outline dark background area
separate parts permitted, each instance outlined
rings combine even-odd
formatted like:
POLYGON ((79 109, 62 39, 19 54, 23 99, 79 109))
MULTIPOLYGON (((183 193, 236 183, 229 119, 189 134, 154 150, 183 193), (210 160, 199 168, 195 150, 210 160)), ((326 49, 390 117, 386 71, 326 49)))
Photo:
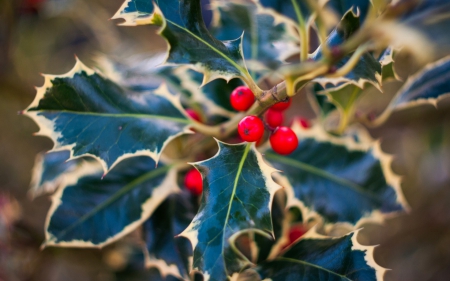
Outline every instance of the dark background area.
MULTIPOLYGON (((51 281, 90 280, 116 280, 113 273, 119 263, 113 253, 121 247, 120 242, 101 250, 67 249, 56 248, 38 249, 44 238, 44 224, 50 198, 45 196, 32 200, 27 196, 34 159, 37 153, 51 149, 53 143, 48 139, 31 135, 39 129, 30 119, 16 114, 31 103, 35 94, 34 86, 40 86, 44 80, 38 73, 62 74, 71 69, 75 62, 74 53, 89 66, 95 54, 102 53, 123 58, 150 51, 165 50, 165 41, 155 35, 156 29, 151 27, 118 27, 115 22, 108 20, 122 4, 123 0, 28 0, 22 1, 0 0, 0 281, 33 280, 51 281)), ((393 169, 403 177, 402 188, 411 207, 411 212, 388 219, 384 225, 366 225, 358 239, 364 244, 380 244, 375 253, 375 259, 381 265, 390 269, 386 279, 399 281, 450 280, 450 98, 439 103, 437 108, 427 105, 395 113, 386 124, 371 130, 373 136, 382 138, 382 147, 386 153, 394 154, 393 169)), ((413 59, 401 53, 397 60, 400 77, 405 78, 419 68, 413 59)), ((385 100, 394 90, 399 88, 401 82, 386 83, 384 95, 378 93, 365 102, 370 105, 372 100, 385 100)))

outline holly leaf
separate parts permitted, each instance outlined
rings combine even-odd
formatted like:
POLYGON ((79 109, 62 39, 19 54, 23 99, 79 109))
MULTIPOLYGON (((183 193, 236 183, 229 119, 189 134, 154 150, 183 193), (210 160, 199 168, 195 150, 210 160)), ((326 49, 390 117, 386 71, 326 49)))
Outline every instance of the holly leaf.
POLYGON ((73 177, 53 196, 52 205, 47 217, 46 228, 46 239, 44 246, 95 247, 100 248, 115 241, 129 233, 144 222, 167 197, 178 190, 176 179, 177 170, 170 165, 159 164, 157 169, 155 161, 147 157, 134 157, 122 161, 108 174, 102 179, 103 172, 100 166, 97 170, 91 169, 90 173, 83 176, 73 177))
POLYGON ((203 179, 203 195, 199 211, 187 229, 180 235, 189 239, 194 247, 193 268, 202 272, 206 280, 227 280, 227 277, 238 271, 249 262, 241 253, 234 248, 231 239, 238 236, 242 231, 251 229, 267 236, 273 235, 273 230, 270 209, 274 194, 279 187, 272 179, 271 175, 275 170, 269 167, 264 161, 261 154, 255 149, 254 145, 246 144, 230 145, 218 141, 219 151, 213 158, 192 164, 201 172, 203 179))
POLYGON ((392 79, 400 81, 401 80, 399 76, 397 74, 394 68, 394 61, 393 57, 394 53, 394 49, 391 47, 389 47, 382 53, 379 59, 380 63, 382 67, 382 81, 386 81, 392 79))
POLYGON ((362 94, 363 90, 357 86, 353 84, 344 84, 334 88, 324 90, 322 94, 326 96, 331 103, 335 105, 340 115, 338 128, 336 128, 338 133, 343 133, 348 124, 351 122, 354 115, 355 109, 355 105, 357 101, 362 94))
POLYGON ((331 102, 327 96, 322 93, 325 93, 325 88, 320 85, 321 84, 315 83, 314 83, 311 89, 310 94, 308 97, 311 102, 314 112, 323 119, 324 119, 332 112, 336 110, 336 106, 331 102))
POLYGON ((106 173, 120 161, 129 157, 143 155, 151 157, 157 162, 164 147, 173 139, 180 135, 190 133, 190 120, 182 108, 178 98, 170 94, 164 85, 152 92, 136 93, 126 91, 110 80, 83 65, 79 60, 69 73, 59 76, 45 75, 45 84, 39 88, 35 99, 24 113, 35 121, 40 127, 39 135, 47 136, 55 142, 53 150, 70 149, 71 154, 70 159, 86 155, 94 157, 100 161, 106 173))
POLYGON ((312 14, 312 12, 309 6, 307 1, 303 0, 253 0, 254 2, 259 3, 264 7, 272 10, 279 15, 278 21, 285 21, 287 18, 293 25, 297 26, 298 21, 303 21, 304 23, 308 22, 312 14))
POLYGON ((450 57, 446 57, 433 63, 428 64, 425 68, 407 79, 405 83, 385 110, 374 122, 375 124, 379 124, 385 121, 391 114, 394 110, 401 110, 425 104, 430 104, 437 107, 437 104, 440 100, 450 96, 450 57))
POLYGON ((289 57, 299 52, 298 47, 298 39, 292 28, 284 22, 276 22, 276 16, 272 11, 265 9, 258 3, 244 3, 236 1, 224 1, 216 0, 212 2, 215 18, 213 21, 212 32, 217 39, 224 40, 239 37, 244 31, 243 42, 243 53, 247 61, 250 59, 264 65, 256 69, 250 69, 261 75, 265 68, 270 69, 275 69, 284 62, 289 57))
POLYGON ((386 269, 378 265, 374 260, 373 253, 375 246, 364 246, 358 243, 357 238, 358 231, 349 234, 338 238, 333 238, 320 235, 313 230, 311 230, 295 244, 279 257, 261 264, 256 269, 263 280, 269 279, 274 281, 289 280, 315 281, 320 280, 342 280, 355 281, 359 280, 370 281, 379 281, 384 280, 386 269))
MULTIPOLYGON (((328 84, 335 86, 345 83, 351 83, 362 88, 366 82, 370 83, 379 89, 381 81, 381 64, 369 53, 364 53, 351 71, 343 77, 332 78, 328 77, 320 77, 315 79, 314 81, 320 83, 323 87, 327 88, 331 87, 328 84)), ((328 37, 326 43, 330 47, 338 46, 345 42, 348 38, 358 30, 360 26, 359 20, 359 16, 355 14, 350 10, 344 15, 339 24, 331 33, 328 37)), ((322 46, 319 46, 317 50, 311 55, 311 58, 316 61, 320 60, 323 56, 322 51, 322 46)), ((339 68, 345 65, 349 61, 352 54, 349 54, 335 65, 339 68)))
POLYGON ((150 261, 157 260, 162 260, 171 267, 176 267, 179 276, 189 276, 190 264, 189 260, 192 255, 192 249, 189 241, 183 238, 176 238, 174 237, 188 227, 195 215, 194 205, 188 200, 189 196, 181 196, 177 194, 170 196, 158 207, 150 218, 143 224, 144 236, 150 259, 150 261))
POLYGON ((156 5, 152 4, 151 0, 127 0, 113 17, 113 19, 121 18, 125 20, 121 25, 130 25, 153 24, 161 27, 159 32, 167 41, 169 45, 169 52, 166 63, 179 64, 187 64, 204 74, 203 85, 217 78, 222 78, 228 81, 235 77, 240 77, 245 80, 249 86, 257 88, 250 76, 243 61, 242 50, 242 36, 235 38, 229 38, 228 41, 220 41, 213 37, 209 32, 203 20, 200 0, 179 0, 155 1, 156 5))
POLYGON ((354 13, 359 13, 360 17, 360 21, 363 22, 371 5, 372 1, 368 0, 328 0, 326 4, 326 7, 331 9, 337 14, 339 18, 343 17, 351 8, 354 13))
POLYGON ((57 188, 63 184, 66 177, 70 176, 70 174, 85 174, 93 166, 88 159, 84 158, 85 159, 80 158, 69 161, 70 155, 70 151, 55 151, 57 152, 43 153, 39 153, 36 157, 35 164, 33 168, 29 194, 32 198, 48 193, 53 193, 57 188))
POLYGON ((325 132, 321 126, 314 126, 309 129, 304 129, 296 122, 293 127, 300 141, 297 149, 291 154, 287 156, 282 156, 270 150, 266 151, 265 155, 271 164, 283 172, 278 176, 280 185, 285 187, 288 197, 287 207, 296 207, 301 210, 304 221, 319 214, 326 225, 333 223, 342 223, 350 226, 359 225, 367 221, 381 221, 385 216, 408 208, 400 187, 400 177, 394 174, 390 166, 391 158, 382 152, 378 142, 370 142, 359 136, 343 137, 334 137, 325 132))

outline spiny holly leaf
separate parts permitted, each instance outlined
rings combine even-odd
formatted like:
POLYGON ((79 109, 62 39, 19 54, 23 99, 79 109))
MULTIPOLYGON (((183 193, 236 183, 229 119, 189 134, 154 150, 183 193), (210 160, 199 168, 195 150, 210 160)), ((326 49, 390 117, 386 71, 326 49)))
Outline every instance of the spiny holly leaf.
POLYGON ((360 21, 363 22, 370 7, 372 1, 368 0, 328 0, 326 6, 327 7, 331 8, 334 12, 336 12, 339 17, 340 17, 344 16, 351 8, 355 14, 358 10, 359 11, 360 17, 360 21))
POLYGON ((399 43, 409 45, 405 47, 415 48, 416 50, 415 54, 418 56, 422 55, 437 58, 437 57, 449 54, 450 44, 450 38, 448 35, 448 30, 450 26, 450 2, 446 0, 424 0, 419 2, 412 10, 407 12, 400 20, 400 24, 406 27, 406 30, 397 29, 396 27, 388 24, 385 31, 395 33, 399 43), (433 45, 425 52, 423 52, 424 43, 433 45), (416 36, 408 31, 410 30, 418 32, 416 36), (396 34, 401 31, 403 33, 396 34))
POLYGON ((382 81, 384 81, 392 79, 397 80, 401 80, 397 74, 394 68, 394 61, 393 57, 394 53, 394 49, 391 47, 389 47, 382 53, 379 59, 380 62, 382 66, 382 81))
POLYGON ((266 158, 278 169, 282 171, 279 183, 286 188, 288 195, 288 207, 297 207, 302 211, 305 222, 316 213, 321 215, 325 223, 345 223, 351 225, 358 225, 368 220, 381 220, 384 215, 403 210, 408 207, 400 189, 400 178, 392 172, 390 165, 391 158, 381 152, 378 142, 356 141, 354 137, 333 137, 326 133, 321 127, 316 125, 309 129, 304 129, 296 122, 293 128, 300 140, 298 148, 291 154, 287 156, 281 156, 270 150, 265 152, 266 158))
POLYGON ((279 257, 261 264, 256 268, 263 280, 269 279, 275 281, 293 280, 312 281, 332 280, 353 281, 380 281, 384 280, 385 269, 379 266, 374 260, 373 253, 375 246, 364 246, 358 243, 357 238, 357 231, 342 237, 334 238, 318 235, 313 229, 309 232, 295 244, 279 257))
POLYGON ((162 84, 166 84, 170 93, 175 94, 181 94, 183 99, 183 97, 189 97, 192 95, 188 89, 184 89, 181 85, 180 78, 175 74, 176 68, 172 66, 160 66, 164 61, 166 55, 159 53, 157 54, 149 54, 134 56, 130 58, 121 60, 101 55, 95 58, 96 66, 104 76, 115 82, 123 87, 135 92, 144 92, 157 90, 162 84))
POLYGON ((357 86, 353 84, 344 84, 342 85, 328 90, 324 90, 323 94, 327 96, 329 100, 335 105, 338 110, 340 114, 340 118, 339 125, 337 129, 338 132, 342 133, 347 126, 351 120, 354 114, 355 104, 358 99, 361 95, 363 90, 357 86))
POLYGON ((374 121, 375 124, 380 124, 386 120, 394 110, 399 110, 425 104, 431 104, 437 107, 437 103, 442 99, 450 96, 450 57, 446 57, 428 65, 425 68, 409 78, 403 86, 398 92, 383 114, 374 121))
POLYGON ((161 26, 160 34, 166 39, 169 45, 169 53, 166 62, 176 64, 188 64, 204 74, 203 85, 217 78, 221 78, 229 80, 235 77, 241 77, 252 87, 257 87, 249 75, 244 63, 242 53, 242 37, 234 38, 228 38, 229 41, 222 41, 218 40, 211 35, 206 27, 202 17, 200 0, 176 0, 156 1, 154 6, 150 0, 127 0, 112 19, 122 18, 126 21, 122 25, 131 25, 152 24, 161 26))
POLYGON ((111 172, 101 179, 103 171, 100 166, 97 170, 91 170, 89 174, 78 178, 74 177, 67 181, 65 185, 54 195, 52 205, 49 212, 46 224, 46 237, 45 246, 97 247, 101 247, 113 242, 129 233, 145 221, 168 195, 177 191, 176 177, 177 169, 160 164, 158 168, 154 168, 156 164, 150 157, 133 157, 125 160, 118 164, 111 172))
POLYGON ((336 110, 336 106, 332 103, 330 101, 327 96, 322 94, 325 90, 324 86, 323 88, 319 83, 314 83, 311 89, 310 96, 308 97, 311 101, 312 106, 315 113, 323 119, 327 117, 329 113, 334 112, 332 111, 336 110))
POLYGON ((144 235, 150 259, 155 260, 160 259, 166 262, 170 266, 176 266, 179 276, 188 276, 190 268, 189 258, 192 257, 192 249, 189 241, 183 238, 175 238, 175 236, 182 232, 190 223, 195 215, 194 205, 188 200, 189 196, 181 196, 177 194, 172 195, 163 202, 153 214, 152 217, 143 224, 144 235))
POLYGON ((152 92, 137 93, 127 92, 110 80, 105 78, 77 61, 76 65, 69 73, 59 76, 45 75, 45 83, 37 92, 36 98, 24 113, 33 119, 40 127, 39 135, 49 136, 54 142, 54 150, 70 149, 72 158, 87 155, 94 157, 100 161, 105 172, 109 170, 124 158, 141 155, 151 156, 157 162, 162 150, 171 140, 180 135, 190 133, 189 127, 191 121, 182 108, 178 99, 169 93, 164 85, 152 92))
POLYGON ((231 118, 236 112, 231 105, 230 96, 233 90, 237 87, 243 85, 242 81, 239 79, 232 79, 228 82, 222 79, 217 79, 207 84, 202 86, 202 75, 186 67, 182 67, 176 70, 176 75, 180 78, 181 86, 189 90, 192 94, 192 100, 204 108, 206 113, 209 115, 216 115, 231 118))
POLYGON ((289 19, 295 26, 301 21, 303 21, 305 25, 309 20, 312 14, 312 12, 306 0, 252 0, 257 3, 259 2, 263 7, 271 9, 278 14, 280 18, 276 21, 285 21, 285 18, 289 19))
POLYGON ((271 213, 270 209, 274 194, 279 187, 272 179, 271 175, 275 170, 271 168, 264 162, 260 153, 256 151, 254 145, 248 144, 231 145, 219 142, 219 150, 214 158, 192 164, 201 172, 203 179, 203 195, 200 208, 195 218, 186 230, 180 235, 189 239, 193 245, 194 253, 193 268, 202 272, 207 280, 226 280, 232 273, 237 272, 248 262, 243 255, 234 248, 230 240, 244 230, 253 229, 268 236, 272 233, 271 213))
POLYGON ((236 1, 227 1, 215 0, 211 3, 213 8, 215 17, 212 32, 218 39, 222 40, 239 37, 244 31, 243 44, 243 49, 244 55, 247 61, 250 59, 262 63, 264 67, 259 67, 253 71, 260 73, 266 68, 271 69, 275 69, 289 57, 298 52, 298 39, 292 28, 285 23, 279 23, 275 21, 277 16, 272 12, 262 7, 257 3, 244 3, 236 1))
MULTIPOLYGON (((338 85, 345 83, 351 83, 357 85, 362 88, 367 81, 379 89, 379 83, 381 83, 381 64, 369 53, 363 54, 358 62, 352 70, 345 77, 333 78, 322 77, 314 80, 319 83, 324 87, 327 87, 327 84, 338 85)), ((354 32, 358 30, 360 25, 358 16, 351 11, 348 11, 343 17, 337 28, 333 30, 327 39, 326 44, 330 47, 339 46, 349 38, 354 32)), ((319 47, 311 56, 312 59, 317 61, 322 58, 322 46, 319 47)), ((341 67, 349 61, 351 54, 350 54, 336 64, 336 67, 341 67)))
POLYGON ((164 56, 158 55, 152 56, 147 55, 143 56, 137 56, 125 61, 120 61, 100 56, 96 58, 97 66, 106 76, 122 86, 136 92, 155 90, 165 83, 172 94, 181 94, 181 102, 188 107, 193 108, 200 106, 205 114, 211 116, 215 115, 227 117, 232 117, 234 113, 231 108, 229 100, 229 95, 234 88, 242 84, 239 79, 233 79, 227 83, 224 79, 218 79, 213 81, 202 87, 202 74, 194 71, 186 66, 160 66, 164 59, 164 56))
POLYGON ((70 151, 55 151, 57 152, 41 153, 36 156, 35 164, 33 168, 30 193, 31 197, 35 197, 47 193, 53 193, 59 186, 63 184, 65 178, 72 173, 79 173, 84 174, 87 167, 91 168, 91 165, 86 165, 85 162, 89 160, 80 158, 71 161, 67 161, 70 157, 70 151))

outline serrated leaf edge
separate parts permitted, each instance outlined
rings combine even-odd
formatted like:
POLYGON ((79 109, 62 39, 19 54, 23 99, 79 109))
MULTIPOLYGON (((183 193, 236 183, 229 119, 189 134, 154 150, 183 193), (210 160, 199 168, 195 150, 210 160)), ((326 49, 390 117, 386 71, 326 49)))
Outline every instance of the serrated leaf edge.
MULTIPOLYGON (((300 43, 298 34, 295 29, 291 20, 285 17, 278 14, 272 9, 263 7, 258 0, 253 0, 247 3, 243 3, 242 1, 234 0, 223 1, 219 0, 211 0, 210 6, 213 13, 212 20, 212 26, 219 27, 220 15, 219 8, 227 8, 226 4, 231 4, 247 6, 253 4, 256 8, 255 14, 266 15, 273 17, 274 21, 272 26, 277 26, 281 24, 285 24, 286 33, 290 35, 291 38, 296 39, 296 43, 300 43)), ((277 59, 286 64, 286 59, 300 52, 296 44, 290 44, 288 48, 284 48, 283 51, 277 59)), ((266 68, 263 64, 262 68, 266 68)))
POLYGON ((173 73, 180 79, 181 83, 181 87, 186 89, 192 93, 192 99, 196 102, 200 104, 205 107, 206 111, 211 115, 217 115, 225 117, 230 118, 236 114, 236 113, 225 109, 219 106, 206 96, 206 95, 202 90, 202 85, 197 85, 192 79, 190 75, 186 70, 192 68, 188 66, 179 66, 173 73))
POLYGON ((179 271, 179 270, 175 264, 170 265, 166 263, 166 261, 159 259, 152 258, 147 256, 146 258, 145 265, 146 268, 155 268, 159 271, 163 278, 168 276, 171 275, 175 277, 177 277, 183 280, 186 280, 181 275, 179 271))
POLYGON ((65 178, 63 185, 58 190, 51 198, 52 203, 46 217, 45 224, 45 240, 41 246, 42 249, 49 246, 56 247, 92 248, 97 248, 99 249, 120 239, 133 231, 149 218, 151 215, 157 208, 169 195, 180 191, 176 178, 177 178, 178 169, 176 166, 168 167, 167 175, 160 185, 152 191, 152 196, 140 206, 142 211, 140 219, 135 221, 128 225, 120 232, 101 243, 95 244, 89 241, 79 240, 75 240, 59 242, 55 242, 56 237, 47 231, 50 223, 51 217, 62 203, 61 199, 64 191, 68 187, 77 183, 79 178, 96 173, 94 169, 87 169, 82 171, 90 171, 87 173, 81 174, 82 170, 80 173, 72 174, 65 178))
MULTIPOLYGON (((47 193, 51 193, 55 191, 61 183, 64 176, 64 173, 58 176, 50 182, 45 182, 41 185, 40 183, 42 179, 43 168, 45 156, 46 153, 40 153, 36 155, 34 165, 31 174, 30 189, 27 196, 33 199, 39 196, 47 193)), ((72 172, 73 168, 66 172, 72 172)))
POLYGON ((162 145, 159 153, 146 149, 137 151, 133 153, 126 153, 122 155, 109 167, 103 159, 96 155, 89 153, 85 153, 78 156, 74 156, 73 148, 77 144, 62 145, 57 141, 61 135, 61 133, 57 133, 50 128, 54 128, 54 122, 49 120, 37 114, 41 111, 27 111, 30 109, 39 105, 39 101, 43 98, 47 90, 53 87, 52 80, 56 78, 73 78, 75 74, 83 72, 90 76, 98 73, 84 65, 77 57, 76 60, 76 64, 68 73, 60 75, 43 75, 45 80, 44 85, 36 88, 37 90, 36 96, 32 103, 23 111, 23 115, 27 116, 33 120, 39 127, 39 131, 33 135, 48 137, 54 142, 54 147, 48 152, 53 152, 65 150, 70 150, 70 158, 66 161, 86 156, 94 158, 102 164, 104 176, 120 162, 125 159, 138 156, 147 156, 153 158, 157 164, 162 152, 169 142, 181 135, 195 133, 190 128, 189 120, 191 120, 183 108, 178 96, 171 95, 168 90, 166 84, 162 84, 159 88, 154 91, 153 94, 161 96, 169 101, 187 118, 186 122, 187 124, 182 131, 168 138, 162 145))
POLYGON ((435 62, 428 64, 422 69, 408 78, 403 86, 400 88, 395 96, 380 116, 370 124, 374 126, 378 126, 385 122, 391 115, 395 111, 399 111, 408 109, 423 105, 429 104, 433 106, 437 109, 439 102, 444 99, 450 97, 450 93, 445 93, 436 98, 423 98, 413 101, 411 101, 395 106, 395 103, 399 96, 400 96, 404 93, 405 89, 409 88, 413 83, 425 73, 430 70, 450 61, 450 55, 435 62))
MULTIPOLYGON (((270 198, 268 208, 270 211, 270 215, 272 215, 272 211, 271 208, 275 193, 275 192, 281 188, 272 178, 272 174, 279 171, 266 163, 262 155, 256 148, 255 143, 250 144, 248 142, 247 145, 251 145, 250 150, 254 152, 257 158, 258 163, 261 171, 266 180, 266 185, 268 192, 269 190, 270 198)), ((198 243, 198 231, 194 230, 196 222, 192 221, 189 225, 183 232, 178 235, 187 238, 191 243, 193 249, 194 251, 198 243)), ((232 144, 226 143, 214 138, 217 143, 219 148, 216 154, 212 157, 203 161, 188 163, 198 170, 196 166, 208 161, 214 158, 219 156, 223 145, 234 146, 240 146, 247 143, 232 144)), ((209 281, 209 276, 208 272, 202 272, 204 276, 204 281, 209 281)), ((273 238, 273 225, 270 234, 273 238)), ((254 230, 264 231, 257 228, 250 228, 254 230)), ((192 270, 200 271, 197 267, 192 270)))
MULTIPOLYGON (((380 162, 386 182, 389 185, 393 188, 397 196, 397 203, 401 204, 405 211, 409 212, 410 208, 405 198, 401 188, 401 176, 397 175, 391 168, 393 156, 383 152, 380 146, 380 141, 369 139, 369 134, 363 133, 363 142, 357 143, 351 136, 341 137, 334 137, 329 134, 319 125, 316 124, 305 130, 297 120, 293 123, 292 130, 298 135, 300 143, 303 137, 312 138, 321 142, 327 142, 345 147, 351 151, 362 151, 366 152, 372 149, 372 153, 380 162)), ((284 188, 287 196, 287 201, 286 208, 296 207, 301 211, 304 221, 315 220, 325 228, 328 233, 334 225, 344 226, 350 231, 359 228, 366 223, 373 223, 382 224, 386 219, 397 216, 402 211, 383 214, 376 210, 366 215, 354 224, 346 222, 341 222, 333 224, 329 223, 325 224, 322 218, 318 213, 304 205, 305 204, 294 196, 293 188, 286 176, 277 173, 275 177, 284 188)))
MULTIPOLYGON (((377 281, 383 281, 385 274, 388 269, 385 268, 376 263, 374 256, 374 250, 379 245, 370 246, 366 246, 359 243, 357 238, 359 233, 363 228, 356 229, 352 231, 348 234, 340 237, 332 237, 320 234, 317 231, 317 226, 313 226, 307 233, 295 241, 303 240, 311 240, 338 239, 347 236, 352 235, 351 239, 352 243, 351 251, 358 250, 364 252, 364 258, 367 264, 368 265, 375 270, 376 274, 377 281)), ((287 251, 296 243, 294 242, 291 246, 285 249, 284 251, 287 251)))

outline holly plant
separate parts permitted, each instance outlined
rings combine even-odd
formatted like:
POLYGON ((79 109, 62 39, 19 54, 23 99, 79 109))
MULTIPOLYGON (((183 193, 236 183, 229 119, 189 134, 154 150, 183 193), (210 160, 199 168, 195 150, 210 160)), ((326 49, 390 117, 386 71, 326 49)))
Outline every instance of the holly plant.
POLYGON ((373 258, 374 247, 358 243, 358 231, 365 222, 381 223, 388 217, 409 210, 402 192, 400 177, 391 170, 392 157, 381 150, 379 140, 371 137, 366 128, 380 125, 396 111, 428 103, 435 104, 450 92, 450 57, 446 57, 450 40, 446 28, 450 23, 450 4, 445 0, 327 0, 267 0, 239 1, 212 0, 205 8, 199 0, 126 0, 113 17, 124 26, 151 25, 159 27, 158 33, 167 43, 166 54, 151 53, 132 59, 96 58, 97 64, 89 68, 77 59, 73 69, 62 75, 45 75, 44 86, 37 88, 36 99, 22 112, 40 126, 38 134, 52 139, 55 145, 50 152, 38 156, 31 191, 32 196, 52 193, 52 203, 46 222, 44 247, 102 248, 133 232, 142 240, 139 258, 144 280, 383 280, 385 271, 373 258), (394 58, 400 51, 412 56, 426 67, 408 78, 383 112, 359 112, 358 100, 368 96, 375 100, 383 94, 383 82, 400 79, 395 70, 394 58), (308 119, 299 115, 307 102, 317 116, 308 119), (212 9, 212 21, 205 23, 202 14, 212 9))

